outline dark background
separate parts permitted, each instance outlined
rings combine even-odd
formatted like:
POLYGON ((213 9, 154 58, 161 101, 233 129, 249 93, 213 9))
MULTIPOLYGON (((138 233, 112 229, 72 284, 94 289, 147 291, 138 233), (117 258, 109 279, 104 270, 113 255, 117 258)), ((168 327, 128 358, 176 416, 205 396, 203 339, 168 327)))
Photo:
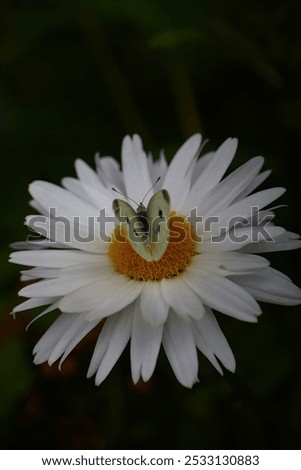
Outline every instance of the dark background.
MULTIPOLYGON (((207 150, 218 146, 228 136, 240 137, 239 152, 232 169, 259 153, 266 157, 266 167, 274 170, 267 185, 288 186, 288 191, 281 199, 288 207, 278 211, 278 222, 294 232, 300 230, 300 176, 301 84, 300 1, 177 0, 83 0, 3 1, 0 8, 0 57, 1 207, 3 211, 1 216, 0 419, 0 441, 3 449, 78 449, 115 448, 119 449, 152 448, 207 449, 300 448, 301 437, 300 308, 263 305, 264 314, 255 326, 217 315, 237 359, 237 372, 220 377, 206 359, 200 356, 199 384, 189 391, 177 383, 162 352, 150 383, 131 384, 128 349, 103 385, 97 388, 85 375, 98 332, 91 333, 66 360, 61 373, 49 365, 33 366, 31 354, 33 346, 56 315, 51 314, 35 323, 26 334, 25 329, 34 312, 20 313, 15 321, 7 315, 18 302, 19 267, 7 264, 10 242, 27 238, 23 221, 29 212, 27 186, 34 179, 45 179, 59 184, 61 177, 74 174, 73 161, 79 156, 92 165, 95 151, 119 157, 121 141, 125 133, 139 132, 147 148, 157 154, 163 146, 169 159, 182 141, 197 130, 210 140, 207 150)), ((275 267, 290 275, 300 285, 300 255, 297 251, 269 255, 275 267)))

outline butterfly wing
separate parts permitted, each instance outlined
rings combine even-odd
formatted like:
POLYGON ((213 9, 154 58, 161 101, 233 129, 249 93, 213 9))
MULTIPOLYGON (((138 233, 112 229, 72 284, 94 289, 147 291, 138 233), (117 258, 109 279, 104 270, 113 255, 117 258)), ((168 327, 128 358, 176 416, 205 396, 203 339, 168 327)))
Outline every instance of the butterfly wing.
POLYGON ((139 214, 132 208, 130 204, 125 201, 116 198, 113 202, 113 210, 116 216, 119 220, 122 226, 126 231, 128 240, 135 252, 145 259, 149 260, 149 254, 147 250, 147 242, 149 239, 149 224, 147 218, 145 214, 145 210, 140 209, 139 214))
POLYGON ((148 261, 157 261, 163 256, 168 244, 168 221, 170 210, 170 200, 168 192, 164 189, 154 194, 150 200, 146 210, 142 204, 138 207, 137 213, 130 204, 125 201, 118 199, 113 200, 113 209, 116 216, 125 230, 129 241, 132 247, 137 254, 148 261))
POLYGON ((154 194, 150 200, 146 210, 146 216, 150 224, 149 233, 149 238, 148 242, 144 242, 148 245, 147 250, 150 255, 149 261, 157 261, 163 256, 168 244, 168 222, 170 211, 170 198, 168 192, 163 189, 154 194))

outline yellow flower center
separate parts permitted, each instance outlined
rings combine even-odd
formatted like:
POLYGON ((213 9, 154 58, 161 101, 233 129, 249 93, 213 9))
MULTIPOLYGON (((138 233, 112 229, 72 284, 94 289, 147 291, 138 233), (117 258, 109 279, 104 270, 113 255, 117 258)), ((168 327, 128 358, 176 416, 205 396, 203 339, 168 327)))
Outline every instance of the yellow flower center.
POLYGON ((134 279, 143 281, 152 280, 159 280, 163 278, 169 278, 177 275, 186 268, 195 252, 194 247, 195 243, 194 238, 194 234, 190 223, 186 221, 185 217, 171 213, 169 220, 169 241, 166 250, 161 258, 156 261, 147 261, 137 254, 133 249, 124 230, 120 226, 113 232, 111 243, 109 250, 109 256, 117 271, 134 279))

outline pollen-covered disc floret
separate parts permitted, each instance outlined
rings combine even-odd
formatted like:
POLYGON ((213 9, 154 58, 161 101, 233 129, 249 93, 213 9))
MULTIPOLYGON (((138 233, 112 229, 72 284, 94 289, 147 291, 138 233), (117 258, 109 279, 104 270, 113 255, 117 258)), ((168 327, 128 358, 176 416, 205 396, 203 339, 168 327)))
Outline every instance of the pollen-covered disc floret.
POLYGON ((169 226, 168 245, 164 254, 158 261, 147 261, 134 251, 123 229, 120 225, 114 232, 109 250, 109 255, 116 270, 120 273, 126 275, 135 280, 146 281, 150 280, 157 281, 166 278, 170 278, 179 274, 188 266, 192 257, 196 254, 194 250, 195 241, 192 228, 190 223, 186 221, 185 217, 172 213, 169 219, 169 226))
POLYGON ((301 301, 301 291, 288 277, 269 266, 269 261, 260 255, 265 252, 296 249, 301 246, 299 236, 271 223, 274 211, 266 208, 284 193, 284 188, 257 189, 269 175, 269 170, 261 171, 264 161, 262 157, 253 158, 225 177, 236 151, 237 139, 228 139, 215 151, 200 157, 201 136, 197 134, 186 141, 168 165, 163 152, 158 160, 145 153, 140 136, 125 137, 122 144, 121 159, 122 169, 114 158, 96 156, 96 172, 81 160, 76 161, 77 178, 62 179, 63 188, 45 181, 35 181, 30 186, 31 206, 41 214, 26 217, 28 226, 45 238, 44 242, 17 243, 11 261, 30 268, 22 272, 22 280, 29 281, 18 293, 27 300, 14 308, 13 313, 47 305, 37 318, 57 309, 61 312, 34 348, 34 362, 52 364, 59 359, 61 364, 86 334, 104 320, 89 367, 88 376, 95 375, 96 385, 103 383, 129 342, 131 373, 134 383, 151 379, 162 346, 177 379, 183 386, 190 387, 198 381, 198 351, 202 352, 222 375, 224 368, 235 371, 235 357, 212 311, 248 322, 256 322, 261 312, 260 301, 286 305, 298 305, 301 301), (141 229, 146 245, 136 246, 136 229, 130 216, 141 222, 141 210, 148 219, 141 229), (137 210, 124 200, 115 200, 116 191, 130 201, 137 201, 137 210), (160 224, 169 216, 169 227, 160 224), (123 211, 126 216, 125 223, 120 219, 123 211), (123 226, 116 229, 116 222, 123 226), (167 245, 166 232, 170 238, 167 245))

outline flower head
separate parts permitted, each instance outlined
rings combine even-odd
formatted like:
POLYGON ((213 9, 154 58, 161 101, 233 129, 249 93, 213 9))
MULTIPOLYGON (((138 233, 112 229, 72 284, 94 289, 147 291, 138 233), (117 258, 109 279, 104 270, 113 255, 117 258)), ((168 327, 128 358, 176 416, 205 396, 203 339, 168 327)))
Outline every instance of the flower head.
POLYGON ((157 161, 144 152, 140 136, 125 137, 122 146, 122 170, 113 158, 96 156, 96 173, 80 159, 76 161, 77 178, 63 178, 63 188, 47 182, 35 181, 30 185, 31 205, 41 214, 27 217, 28 226, 43 237, 15 245, 19 250, 11 254, 11 261, 31 268, 22 272, 22 280, 36 281, 20 289, 19 295, 29 299, 14 308, 13 313, 45 305, 49 305, 38 317, 59 308, 61 313, 34 348, 34 363, 39 364, 47 361, 50 365, 60 358, 60 365, 85 335, 105 319, 94 350, 88 373, 89 377, 95 374, 97 386, 106 378, 129 341, 132 377, 135 383, 141 378, 146 382, 153 375, 161 343, 179 383, 190 388, 198 379, 198 349, 202 352, 221 374, 223 368, 235 371, 235 358, 219 326, 212 309, 243 321, 256 322, 261 310, 258 301, 287 305, 301 304, 301 290, 287 277, 269 266, 269 262, 257 253, 294 249, 301 246, 298 236, 272 223, 273 210, 265 208, 283 194, 284 188, 274 188, 253 192, 269 175, 269 171, 260 172, 264 161, 262 157, 255 157, 224 178, 236 151, 237 139, 228 139, 218 149, 199 158, 201 143, 201 136, 196 134, 185 142, 168 167, 163 152, 157 161), (116 200, 116 191, 124 195, 116 200))

